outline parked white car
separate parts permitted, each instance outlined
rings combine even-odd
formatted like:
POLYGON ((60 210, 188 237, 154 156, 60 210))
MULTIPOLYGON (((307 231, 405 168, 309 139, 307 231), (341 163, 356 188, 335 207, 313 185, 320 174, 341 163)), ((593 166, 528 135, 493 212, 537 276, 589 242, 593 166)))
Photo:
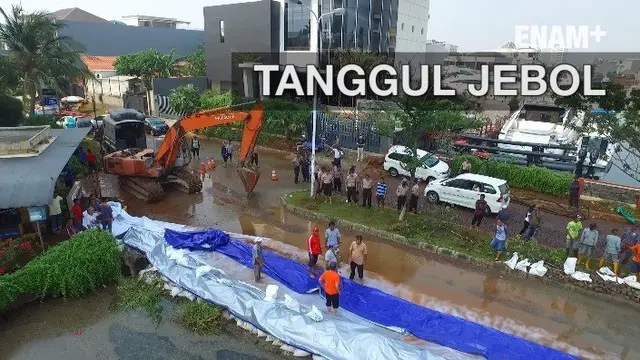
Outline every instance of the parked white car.
MULTIPOLYGON (((433 155, 421 149, 417 149, 417 157, 423 159, 423 165, 416 170, 416 177, 422 180, 429 182, 438 179, 444 179, 450 176, 450 169, 448 164, 440 160, 433 155)), ((396 175, 410 176, 410 174, 403 166, 403 159, 410 159, 411 154, 411 150, 404 146, 396 145, 391 147, 385 157, 384 166, 383 164, 384 170, 389 172, 392 177, 398 176, 396 175)))
POLYGON ((510 194, 508 185, 505 180, 476 174, 466 173, 450 179, 433 181, 428 184, 425 189, 424 194, 428 201, 432 203, 443 202, 468 208, 475 209, 475 203, 479 199, 481 194, 484 194, 488 209, 488 213, 496 213, 503 209, 507 209, 510 202, 510 194))

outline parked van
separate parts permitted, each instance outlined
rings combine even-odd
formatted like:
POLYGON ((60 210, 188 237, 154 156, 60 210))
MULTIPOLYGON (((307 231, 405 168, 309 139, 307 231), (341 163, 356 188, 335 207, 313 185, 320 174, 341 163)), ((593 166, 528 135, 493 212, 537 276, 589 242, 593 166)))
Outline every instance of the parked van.
MULTIPOLYGON (((450 173, 450 169, 448 164, 440 160, 432 154, 417 148, 417 157, 422 159, 422 166, 416 169, 415 177, 427 182, 439 179, 445 179, 449 177, 450 173)), ((405 146, 395 145, 390 148, 385 158, 384 165, 384 170, 389 172, 392 177, 400 175, 405 176, 410 176, 409 172, 405 170, 402 164, 411 157, 411 150, 405 146)))
POLYGON ((501 210, 507 209, 510 202, 510 192, 506 180, 476 174, 466 173, 450 179, 433 181, 426 186, 424 194, 428 201, 432 203, 443 202, 468 208, 475 209, 475 203, 479 199, 481 194, 484 194, 488 209, 487 213, 497 213, 501 210))

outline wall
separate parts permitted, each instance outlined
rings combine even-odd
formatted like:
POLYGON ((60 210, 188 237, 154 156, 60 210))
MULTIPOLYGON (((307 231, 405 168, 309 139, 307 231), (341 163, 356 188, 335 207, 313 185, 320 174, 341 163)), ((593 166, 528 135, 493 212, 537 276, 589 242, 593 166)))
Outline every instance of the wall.
POLYGON ((60 31, 61 35, 71 37, 85 47, 83 53, 96 56, 118 56, 152 49, 166 54, 175 48, 177 57, 183 57, 197 48, 204 40, 204 32, 195 30, 166 29, 129 26, 108 23, 64 22, 65 26, 60 31))
POLYGON ((119 77, 112 77, 108 78, 96 80, 89 80, 87 83, 87 95, 89 96, 103 94, 104 96, 121 97, 129 88, 129 80, 123 80, 119 77))
POLYGON ((219 87, 224 90, 233 88, 237 90, 242 90, 241 72, 232 66, 232 52, 249 52, 266 54, 279 51, 279 46, 277 34, 279 33, 279 3, 268 0, 263 1, 204 7, 205 44, 207 67, 207 76, 211 81, 214 87, 219 87), (224 42, 221 42, 220 22, 224 21, 224 42))
POLYGON ((584 179, 584 182, 582 195, 592 197, 618 202, 632 204, 638 204, 640 197, 640 188, 620 185, 587 179, 584 179))

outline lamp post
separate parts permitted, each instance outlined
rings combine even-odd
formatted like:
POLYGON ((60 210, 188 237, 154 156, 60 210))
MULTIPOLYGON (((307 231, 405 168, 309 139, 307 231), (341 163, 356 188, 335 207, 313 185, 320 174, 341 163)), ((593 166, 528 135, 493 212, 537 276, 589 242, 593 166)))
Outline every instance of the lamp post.
MULTIPOLYGON (((327 16, 338 15, 342 15, 346 12, 346 8, 337 8, 327 13, 318 16, 311 8, 304 4, 301 0, 297 0, 295 4, 302 6, 310 12, 316 20, 317 23, 316 28, 316 37, 318 40, 318 44, 316 54, 316 62, 319 69, 321 66, 322 40, 321 35, 321 19, 327 16)), ((317 82, 314 85, 313 107, 312 114, 312 134, 311 145, 312 149, 311 162, 311 176, 315 176, 316 160, 316 148, 317 126, 318 91, 317 82)), ((314 198, 315 192, 315 179, 311 178, 310 196, 314 198)))

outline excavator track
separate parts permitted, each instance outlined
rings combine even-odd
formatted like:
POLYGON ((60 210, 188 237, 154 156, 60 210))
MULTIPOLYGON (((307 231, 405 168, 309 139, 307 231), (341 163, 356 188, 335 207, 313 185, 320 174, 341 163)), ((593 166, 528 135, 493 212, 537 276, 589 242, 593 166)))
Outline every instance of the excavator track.
POLYGON ((155 202, 164 198, 165 193, 161 185, 157 179, 142 177, 118 177, 120 187, 138 198, 147 202, 155 202))
POLYGON ((172 175, 167 177, 165 183, 170 185, 179 190, 188 194, 200 192, 203 186, 202 182, 199 176, 183 168, 177 171, 172 175))

